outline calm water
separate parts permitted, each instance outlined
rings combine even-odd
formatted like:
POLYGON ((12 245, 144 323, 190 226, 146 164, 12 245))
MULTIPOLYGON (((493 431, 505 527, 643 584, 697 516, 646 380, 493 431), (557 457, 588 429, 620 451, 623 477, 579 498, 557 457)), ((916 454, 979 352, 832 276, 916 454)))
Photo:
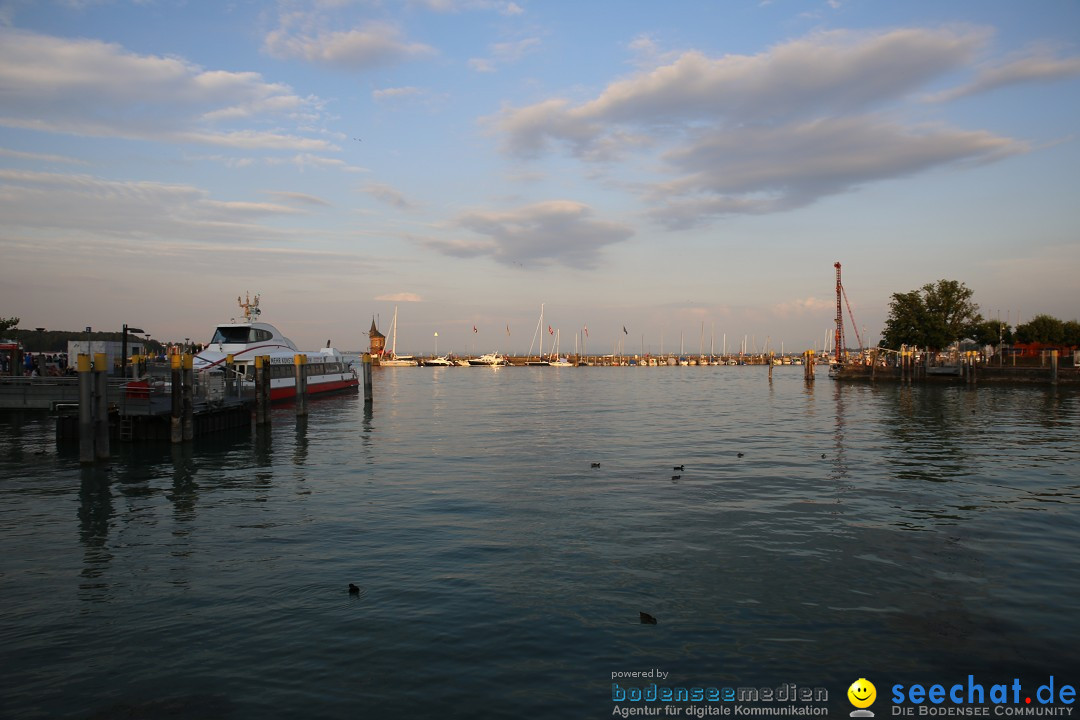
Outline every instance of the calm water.
POLYGON ((882 698, 892 682, 947 682, 966 678, 1080 681, 1080 471, 1080 396, 1044 389, 839 385, 823 377, 808 389, 799 368, 777 368, 771 386, 763 368, 377 369, 374 412, 355 395, 313 401, 307 426, 298 428, 289 407, 277 409, 271 434, 200 440, 191 448, 120 446, 108 467, 80 469, 75 447, 56 447, 47 415, 0 414, 0 717, 354 718, 611 718, 611 673, 661 668, 669 685, 827 687, 832 716, 847 717, 845 690, 859 676, 873 679, 882 698), (641 610, 656 616, 658 625, 641 624, 641 610))

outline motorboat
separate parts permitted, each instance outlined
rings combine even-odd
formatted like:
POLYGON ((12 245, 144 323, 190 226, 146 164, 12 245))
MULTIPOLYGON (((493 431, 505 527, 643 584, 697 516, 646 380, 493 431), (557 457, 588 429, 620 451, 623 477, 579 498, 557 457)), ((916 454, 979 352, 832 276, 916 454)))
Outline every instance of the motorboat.
POLYGON ((505 359, 501 354, 497 353, 488 353, 476 358, 469 358, 468 362, 470 366, 482 366, 495 367, 502 366, 507 364, 505 359))
POLYGON ((271 402, 296 397, 296 356, 304 355, 307 368, 307 391, 309 395, 357 388, 359 384, 358 376, 343 354, 331 346, 329 339, 324 347, 317 351, 302 351, 274 326, 260 321, 259 294, 252 299, 249 294, 244 300, 236 298, 244 313, 242 320, 219 324, 207 346, 193 357, 193 369, 212 386, 238 379, 244 389, 254 388, 256 357, 269 357, 271 402), (219 375, 217 383, 208 381, 214 374, 219 375), (228 376, 230 355, 233 377, 228 376))

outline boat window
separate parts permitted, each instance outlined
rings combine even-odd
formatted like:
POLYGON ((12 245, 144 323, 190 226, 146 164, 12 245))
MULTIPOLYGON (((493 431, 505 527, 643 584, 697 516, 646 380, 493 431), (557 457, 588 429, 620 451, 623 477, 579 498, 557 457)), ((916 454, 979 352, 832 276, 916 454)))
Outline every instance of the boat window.
POLYGON ((250 327, 219 326, 216 330, 210 343, 237 344, 244 344, 250 342, 250 327))
POLYGON ((259 329, 253 329, 252 333, 254 337, 254 341, 268 341, 273 338, 273 334, 267 330, 259 329))

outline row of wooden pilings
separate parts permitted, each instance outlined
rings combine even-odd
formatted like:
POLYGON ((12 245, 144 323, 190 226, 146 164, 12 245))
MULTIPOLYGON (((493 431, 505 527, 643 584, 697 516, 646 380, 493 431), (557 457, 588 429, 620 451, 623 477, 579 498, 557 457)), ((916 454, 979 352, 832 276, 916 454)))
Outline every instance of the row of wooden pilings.
MULTIPOLYGON (((255 361, 255 409, 254 422, 257 427, 269 425, 271 416, 270 377, 270 356, 256 356, 255 361)), ((295 414, 300 418, 308 415, 307 371, 307 357, 303 354, 295 354, 294 365, 296 391, 295 404, 295 414)), ((372 355, 365 353, 362 359, 362 369, 365 404, 371 404, 373 400, 372 371, 372 355)), ((226 364, 231 365, 231 355, 226 364)))
MULTIPOLYGON (((804 380, 807 382, 813 382, 815 379, 815 353, 811 350, 803 352, 802 357, 804 373, 804 380)), ((768 378, 771 384, 773 377, 773 369, 774 365, 771 355, 768 362, 768 378)))

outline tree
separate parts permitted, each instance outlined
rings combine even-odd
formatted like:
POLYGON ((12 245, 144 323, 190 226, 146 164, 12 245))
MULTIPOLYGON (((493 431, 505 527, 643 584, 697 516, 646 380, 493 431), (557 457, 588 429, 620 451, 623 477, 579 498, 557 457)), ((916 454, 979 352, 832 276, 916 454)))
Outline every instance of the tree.
POLYGON ((1065 322, 1063 326, 1063 342, 1068 345, 1075 346, 1080 346, 1080 322, 1074 320, 1065 322))
POLYGON ((986 320, 973 326, 968 334, 980 345, 989 345, 996 346, 1000 344, 1011 344, 1013 340, 1013 333, 1006 323, 998 320, 986 320))
POLYGON ((880 345, 889 348, 897 348, 904 344, 937 349, 943 348, 975 330, 976 326, 984 321, 978 311, 978 305, 971 301, 974 292, 958 281, 941 279, 935 284, 926 284, 921 289, 905 293, 894 293, 890 302, 890 310, 880 345))
POLYGON ((0 335, 8 331, 17 327, 21 319, 17 317, 4 318, 6 317, 0 317, 0 335))
POLYGON ((1063 343, 1065 339, 1065 323, 1049 315, 1039 314, 1027 323, 1017 326, 1016 335, 1019 342, 1026 343, 1035 343, 1056 344, 1063 343))

